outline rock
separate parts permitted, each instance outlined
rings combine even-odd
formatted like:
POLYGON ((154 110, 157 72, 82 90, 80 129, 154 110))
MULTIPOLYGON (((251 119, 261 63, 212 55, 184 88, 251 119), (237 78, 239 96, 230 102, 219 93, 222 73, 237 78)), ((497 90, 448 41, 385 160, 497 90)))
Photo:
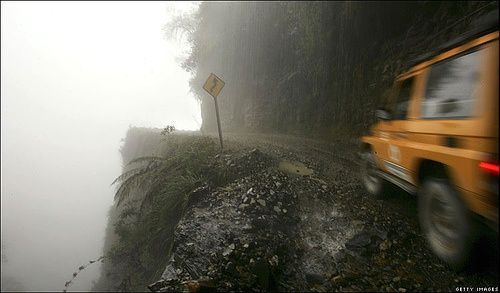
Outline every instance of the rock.
POLYGON ((283 211, 282 209, 283 213, 287 213, 287 209, 283 209, 283 211))
POLYGON ((278 266, 279 262, 279 257, 277 255, 273 255, 273 257, 269 260, 269 264, 272 266, 278 266))
POLYGON ((342 278, 341 275, 336 275, 338 276, 335 276, 332 278, 332 282, 335 283, 339 282, 341 279, 342 278))
MULTIPOLYGON (((353 220, 352 223, 353 226, 363 226, 364 222, 359 220, 353 220)), ((334 214, 334 212, 331 213, 334 214)))
POLYGON ((247 190, 246 194, 251 194, 253 189, 254 188, 251 188, 247 190))
POLYGON ((391 242, 387 240, 384 240, 381 244, 380 242, 379 249, 382 251, 384 251, 390 248, 391 246, 391 242))
POLYGON ((316 273, 306 273, 306 281, 310 284, 320 284, 324 283, 325 280, 324 276, 321 275, 316 273))
POLYGON ((400 277, 395 277, 391 280, 394 282, 399 282, 400 281, 400 277))
POLYGON ((222 254, 224 256, 226 256, 232 253, 235 247, 235 245, 234 244, 230 244, 224 251, 222 254))
POLYGON ((178 276, 176 272, 175 268, 173 264, 173 256, 172 256, 170 261, 166 268, 165 269, 161 277, 163 279, 168 281, 169 280, 174 280, 178 279, 178 276))
POLYGON ((266 201, 262 199, 258 199, 257 201, 261 206, 265 207, 266 205, 266 201))
POLYGON ((166 284, 165 280, 161 279, 160 280, 154 283, 147 286, 150 291, 153 292, 157 292, 164 288, 168 284, 166 284))
POLYGON ((251 205, 255 203, 256 201, 252 198, 250 201, 250 203, 251 205))
POLYGON ((401 292, 405 292, 408 291, 404 288, 398 288, 398 291, 401 292))
POLYGON ((278 206, 274 206, 273 210, 274 208, 274 212, 275 211, 278 213, 282 212, 281 211, 281 210, 278 206))
POLYGON ((346 242, 345 246, 350 250, 355 250, 368 246, 371 242, 370 236, 367 232, 363 232, 361 233, 356 235, 347 242, 346 242))

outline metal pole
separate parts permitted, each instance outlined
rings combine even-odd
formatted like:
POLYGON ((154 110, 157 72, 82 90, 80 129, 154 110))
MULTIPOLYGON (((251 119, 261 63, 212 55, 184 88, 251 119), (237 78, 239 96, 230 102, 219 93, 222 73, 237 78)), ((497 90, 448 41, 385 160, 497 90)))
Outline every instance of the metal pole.
POLYGON ((220 119, 219 113, 219 109, 217 99, 217 97, 214 97, 216 113, 218 129, 220 141, 221 149, 222 152, 223 148, 223 144, 222 133, 220 119))

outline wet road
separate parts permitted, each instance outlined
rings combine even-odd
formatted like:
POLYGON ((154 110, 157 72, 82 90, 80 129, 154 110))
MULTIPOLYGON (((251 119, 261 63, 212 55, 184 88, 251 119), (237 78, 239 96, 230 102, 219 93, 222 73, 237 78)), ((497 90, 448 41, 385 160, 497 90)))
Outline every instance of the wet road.
POLYGON ((459 288, 496 288, 498 283, 498 257, 497 240, 491 239, 484 250, 488 255, 467 272, 455 273, 431 253, 420 231, 417 219, 416 198, 394 187, 383 200, 371 198, 364 190, 360 182, 356 139, 340 139, 329 142, 284 135, 225 134, 225 151, 215 159, 218 168, 227 167, 227 172, 236 176, 227 185, 207 191, 179 223, 174 235, 175 241, 171 262, 163 275, 187 282, 207 275, 216 288, 230 290, 245 290, 257 287, 267 290, 296 291, 455 291, 459 288))

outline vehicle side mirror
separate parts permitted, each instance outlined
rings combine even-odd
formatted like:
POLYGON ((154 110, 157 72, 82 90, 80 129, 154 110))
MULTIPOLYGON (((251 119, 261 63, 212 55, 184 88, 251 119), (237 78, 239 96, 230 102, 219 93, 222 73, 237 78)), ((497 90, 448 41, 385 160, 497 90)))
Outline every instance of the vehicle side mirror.
POLYGON ((383 109, 377 109, 375 114, 378 119, 385 120, 391 120, 392 116, 387 110, 383 109))

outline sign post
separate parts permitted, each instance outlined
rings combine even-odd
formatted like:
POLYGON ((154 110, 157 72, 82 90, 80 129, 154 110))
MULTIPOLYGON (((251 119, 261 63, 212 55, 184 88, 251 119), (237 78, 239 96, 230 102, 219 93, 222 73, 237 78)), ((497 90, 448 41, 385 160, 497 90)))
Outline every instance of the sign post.
POLYGON ((224 81, 215 75, 216 74, 211 73, 210 75, 203 86, 203 88, 206 91, 214 98, 216 114, 218 129, 219 136, 221 148, 221 152, 223 148, 223 143, 221 125, 220 120, 218 103, 217 98, 225 84, 224 81))

